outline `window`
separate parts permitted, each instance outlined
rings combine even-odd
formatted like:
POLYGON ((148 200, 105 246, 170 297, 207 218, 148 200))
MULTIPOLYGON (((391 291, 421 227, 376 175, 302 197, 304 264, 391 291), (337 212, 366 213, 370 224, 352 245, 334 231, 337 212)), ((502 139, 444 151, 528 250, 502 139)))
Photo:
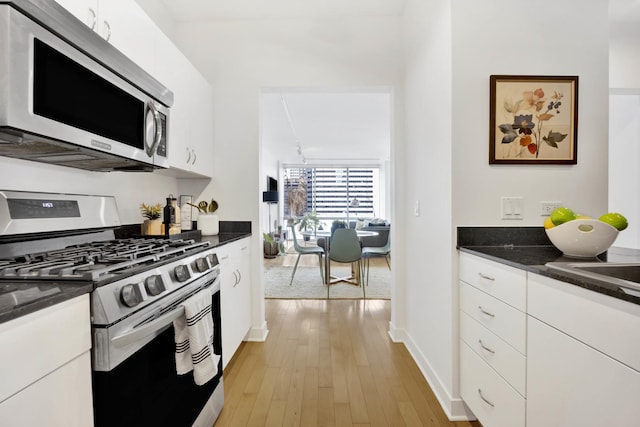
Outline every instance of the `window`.
POLYGON ((320 219, 342 219, 373 218, 380 209, 379 172, 379 168, 339 168, 318 167, 314 168, 286 168, 284 172, 284 218, 299 217, 310 211, 315 211, 320 219))

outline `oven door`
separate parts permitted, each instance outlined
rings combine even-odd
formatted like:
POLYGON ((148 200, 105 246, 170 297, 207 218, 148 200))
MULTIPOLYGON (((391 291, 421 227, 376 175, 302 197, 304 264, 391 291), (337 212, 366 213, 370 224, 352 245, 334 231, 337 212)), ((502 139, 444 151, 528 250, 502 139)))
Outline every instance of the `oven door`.
MULTIPOLYGON (((170 322, 158 331, 152 333, 150 341, 109 371, 93 371, 93 392, 95 427, 153 426, 158 427, 189 427, 197 425, 212 426, 222 407, 223 399, 222 366, 221 359, 218 365, 218 373, 212 380, 201 386, 195 384, 192 372, 181 376, 176 374, 174 328, 170 322)), ((212 314, 214 325, 214 353, 221 354, 221 332, 219 275, 212 285, 212 314)), ((129 336, 135 336, 138 332, 128 331, 129 336)))

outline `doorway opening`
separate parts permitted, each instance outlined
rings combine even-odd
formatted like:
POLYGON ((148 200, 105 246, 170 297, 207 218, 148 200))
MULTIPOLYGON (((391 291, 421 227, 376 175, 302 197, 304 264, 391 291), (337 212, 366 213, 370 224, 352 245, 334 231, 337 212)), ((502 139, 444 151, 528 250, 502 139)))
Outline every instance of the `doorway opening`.
MULTIPOLYGON (((299 252, 293 243, 292 225, 299 245, 311 248, 319 243, 316 234, 310 235, 310 230, 327 232, 334 222, 344 222, 347 227, 359 228, 377 225, 391 226, 391 201, 392 93, 390 88, 371 88, 342 91, 275 88, 263 91, 261 98, 261 176, 277 177, 278 187, 277 209, 273 204, 263 205, 261 220, 262 232, 268 234, 265 238, 265 251, 274 244, 277 249, 277 257, 265 257, 263 275, 265 298, 350 298, 391 299, 392 275, 386 257, 375 257, 369 264, 369 285, 365 288, 350 284, 326 285, 321 278, 319 261, 322 257, 303 255, 295 268, 299 252)), ((358 278, 358 283, 363 284, 366 277, 352 271, 358 278)))

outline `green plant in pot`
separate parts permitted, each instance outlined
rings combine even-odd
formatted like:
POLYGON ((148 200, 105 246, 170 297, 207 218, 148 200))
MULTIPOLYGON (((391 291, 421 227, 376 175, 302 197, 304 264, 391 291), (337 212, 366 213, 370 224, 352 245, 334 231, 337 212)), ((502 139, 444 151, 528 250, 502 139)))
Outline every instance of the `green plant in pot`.
POLYGON ((263 246, 264 258, 270 259, 275 258, 278 254, 280 249, 278 243, 273 237, 270 233, 263 233, 263 246))
POLYGON ((142 203, 140 207, 140 211, 142 215, 145 219, 142 225, 141 231, 143 235, 162 235, 162 222, 161 218, 163 206, 159 203, 151 205, 149 205, 142 203))
POLYGON ((187 203, 198 210, 197 225, 198 230, 200 230, 203 236, 216 235, 219 233, 219 218, 217 214, 215 214, 218 208, 218 203, 212 198, 210 202, 205 201, 201 201, 196 205, 191 203, 187 203))
MULTIPOLYGON (((308 212, 298 221, 301 231, 308 231, 310 230, 315 232, 318 228, 320 221, 318 217, 316 212, 312 211, 308 212)), ((304 236, 305 241, 309 240, 309 236, 304 236)))

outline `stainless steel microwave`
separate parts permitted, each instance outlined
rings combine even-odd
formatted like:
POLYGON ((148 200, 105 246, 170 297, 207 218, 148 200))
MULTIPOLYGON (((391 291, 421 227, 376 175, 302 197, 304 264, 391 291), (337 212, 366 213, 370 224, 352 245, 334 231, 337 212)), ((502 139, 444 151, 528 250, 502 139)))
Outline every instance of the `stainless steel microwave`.
POLYGON ((52 0, 20 0, 0 3, 0 31, 3 35, 0 39, 0 155, 95 171, 146 171, 168 167, 168 142, 169 110, 174 97, 171 92, 52 0))

